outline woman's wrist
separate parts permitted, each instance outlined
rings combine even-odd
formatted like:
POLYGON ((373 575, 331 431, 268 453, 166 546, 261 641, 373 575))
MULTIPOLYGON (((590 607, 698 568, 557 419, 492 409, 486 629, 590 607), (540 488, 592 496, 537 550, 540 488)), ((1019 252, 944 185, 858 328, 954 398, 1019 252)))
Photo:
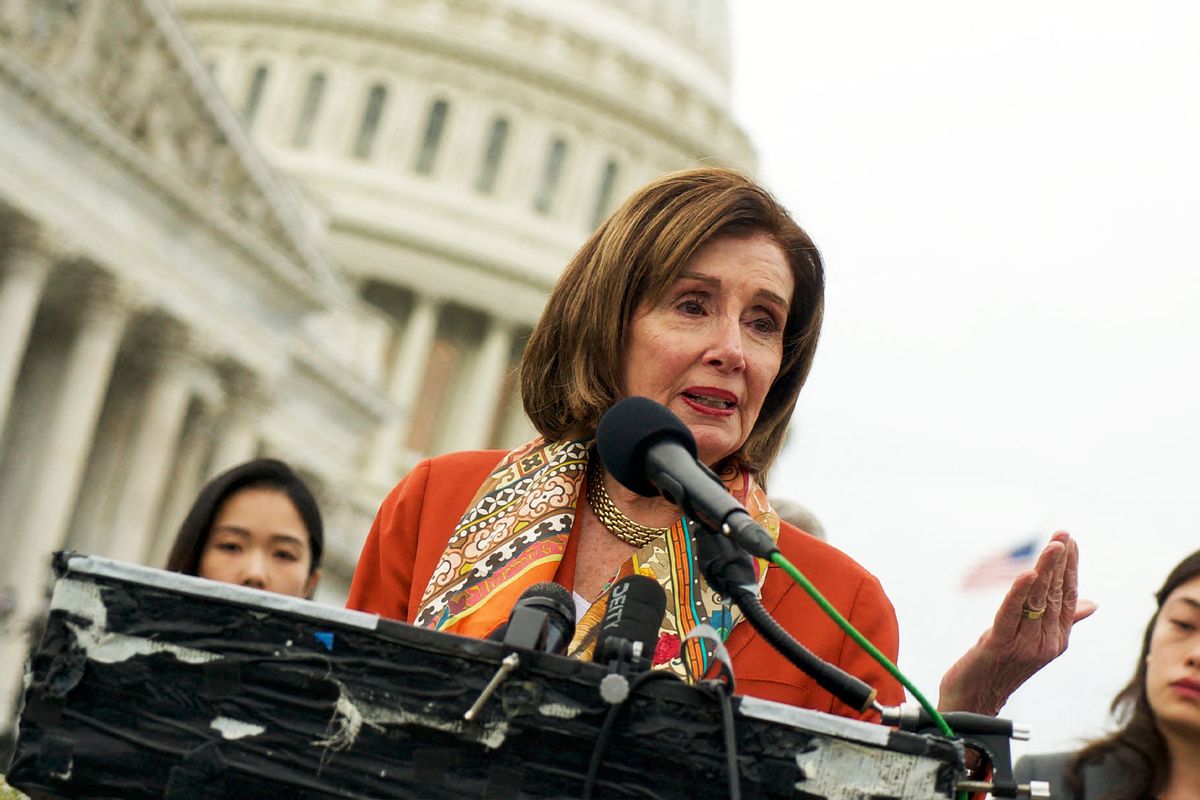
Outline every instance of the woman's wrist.
POLYGON ((981 693, 966 692, 944 684, 940 688, 937 707, 939 711, 961 711, 992 716, 997 716, 1005 704, 1006 698, 997 698, 991 692, 981 693))

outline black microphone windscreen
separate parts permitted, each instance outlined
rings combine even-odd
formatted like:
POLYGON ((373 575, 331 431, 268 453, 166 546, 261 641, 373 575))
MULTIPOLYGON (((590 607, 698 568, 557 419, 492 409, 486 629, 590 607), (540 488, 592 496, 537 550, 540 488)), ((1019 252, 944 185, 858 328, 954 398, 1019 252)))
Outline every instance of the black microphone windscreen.
POLYGON ((574 601, 570 592, 558 583, 547 581, 531 585, 522 594, 515 605, 533 605, 544 610, 553 617, 559 620, 568 640, 573 636, 576 622, 576 614, 574 601))
POLYGON ((649 447, 666 439, 674 440, 687 449, 693 457, 698 453, 693 435, 683 422, 665 406, 647 398, 634 396, 619 400, 603 416, 596 430, 597 449, 606 469, 616 480, 629 489, 648 498, 658 496, 659 492, 647 478, 645 466, 646 451, 649 447))
POLYGON ((552 582, 541 582, 528 587, 514 604, 508 620, 493 631, 487 639, 535 649, 543 646, 550 652, 562 652, 573 637, 576 624, 575 606, 571 593, 559 584, 552 582), (544 622, 538 624, 544 626, 548 623, 550 630, 526 627, 537 619, 528 614, 540 614, 544 622), (512 627, 518 621, 525 623, 516 630, 512 627))
POLYGON ((644 575, 632 574, 616 582, 609 592, 608 606, 601 621, 595 660, 605 662, 615 656, 610 651, 609 642, 642 642, 643 659, 650 661, 657 643, 661 624, 665 614, 666 602, 665 592, 656 580, 644 575))

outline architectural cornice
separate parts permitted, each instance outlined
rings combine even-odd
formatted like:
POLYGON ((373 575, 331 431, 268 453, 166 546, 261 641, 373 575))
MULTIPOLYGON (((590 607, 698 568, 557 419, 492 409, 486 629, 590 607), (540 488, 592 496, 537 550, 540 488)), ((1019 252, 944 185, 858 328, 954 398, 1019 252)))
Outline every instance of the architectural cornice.
MULTIPOLYGON (((500 73, 526 86, 535 86, 596 110, 600 114, 634 126, 693 157, 711 157, 714 143, 724 144, 722 157, 736 158, 754 152, 748 138, 732 118, 727 107, 727 91, 712 91, 714 83, 724 83, 725 77, 710 69, 708 82, 694 72, 685 78, 665 65, 644 58, 636 51, 612 42, 588 41, 582 31, 564 28, 562 20, 536 17, 521 8, 499 3, 476 4, 481 17, 503 20, 501 25, 482 24, 474 31, 461 31, 439 19, 423 26, 420 14, 368 13, 355 5, 334 7, 308 3, 271 2, 264 0, 177 0, 176 4, 189 24, 202 29, 206 24, 229 25, 244 32, 257 24, 280 30, 306 30, 324 37, 342 37, 356 41, 357 52, 371 42, 412 52, 424 52, 473 65, 492 74, 500 73), (534 57, 528 42, 517 42, 503 36, 506 30, 545 31, 544 37, 565 37, 580 44, 581 65, 569 70, 534 57), (693 94, 702 105, 701 121, 689 123, 672 104, 674 96, 693 94), (714 136, 713 119, 727 130, 714 136)), ((753 164, 736 164, 746 170, 753 164)), ((426 5, 446 5, 445 0, 426 5)))
MULTIPOLYGON (((421 220, 398 219, 392 220, 368 219, 362 213, 338 215, 334 223, 338 230, 396 245, 437 258, 458 263, 484 275, 492 275, 516 286, 526 287, 541 294, 548 294, 557 280, 558 274, 576 247, 557 247, 548 252, 562 252, 562 257, 547 257, 547 250, 532 246, 523 248, 510 237, 496 236, 485 241, 447 238, 443 230, 432 229, 421 220), (545 263, 546 270, 530 269, 530 261, 519 259, 517 255, 530 255, 545 263)), ((456 224, 450 221, 446 227, 456 224)))
POLYGON ((69 128, 85 142, 149 184, 176 206, 186 210, 261 266, 284 289, 313 307, 323 307, 342 290, 333 270, 304 229, 296 202, 253 148, 170 12, 157 0, 82 0, 71 7, 19 0, 8 5, 7 15, 0 23, 0 77, 69 128))
POLYGON ((302 335, 294 342, 292 351, 293 375, 307 376, 313 379, 313 384, 328 395, 344 413, 342 417, 344 422, 365 428, 400 413, 398 406, 375 386, 366 380, 357 372, 327 352, 308 336, 302 335))

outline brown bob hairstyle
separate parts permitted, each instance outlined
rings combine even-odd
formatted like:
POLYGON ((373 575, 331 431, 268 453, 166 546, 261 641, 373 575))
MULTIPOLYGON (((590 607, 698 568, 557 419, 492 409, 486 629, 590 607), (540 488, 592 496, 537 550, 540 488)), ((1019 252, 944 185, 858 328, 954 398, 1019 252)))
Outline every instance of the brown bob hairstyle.
POLYGON ((823 315, 824 278, 822 260, 812 240, 770 194, 743 174, 729 169, 706 167, 665 174, 638 190, 593 233, 564 270, 527 345, 519 372, 525 410, 538 431, 551 441, 592 435, 605 411, 622 396, 622 361, 626 333, 632 316, 643 303, 656 303, 676 280, 691 257, 707 243, 720 237, 748 237, 765 234, 778 244, 785 254, 796 283, 785 327, 781 366, 748 439, 734 456, 749 470, 762 474, 768 470, 782 447, 789 419, 812 364, 823 315))

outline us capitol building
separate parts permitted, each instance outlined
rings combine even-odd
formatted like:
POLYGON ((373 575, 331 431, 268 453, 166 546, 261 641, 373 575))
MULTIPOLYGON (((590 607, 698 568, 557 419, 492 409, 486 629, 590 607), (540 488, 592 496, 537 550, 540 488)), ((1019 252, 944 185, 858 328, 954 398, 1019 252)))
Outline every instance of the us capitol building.
POLYGON ((261 454, 285 459, 314 487, 326 521, 327 553, 319 600, 340 604, 374 512, 392 485, 422 457, 454 449, 513 446, 532 435, 518 399, 514 368, 556 276, 596 223, 637 186, 659 173, 703 162, 754 170, 754 149, 730 115, 729 12, 725 0, 175 0, 0 0, 0 598, 0 729, 11 715, 28 624, 45 607, 50 553, 63 548, 158 566, 199 487, 220 470, 261 454))

